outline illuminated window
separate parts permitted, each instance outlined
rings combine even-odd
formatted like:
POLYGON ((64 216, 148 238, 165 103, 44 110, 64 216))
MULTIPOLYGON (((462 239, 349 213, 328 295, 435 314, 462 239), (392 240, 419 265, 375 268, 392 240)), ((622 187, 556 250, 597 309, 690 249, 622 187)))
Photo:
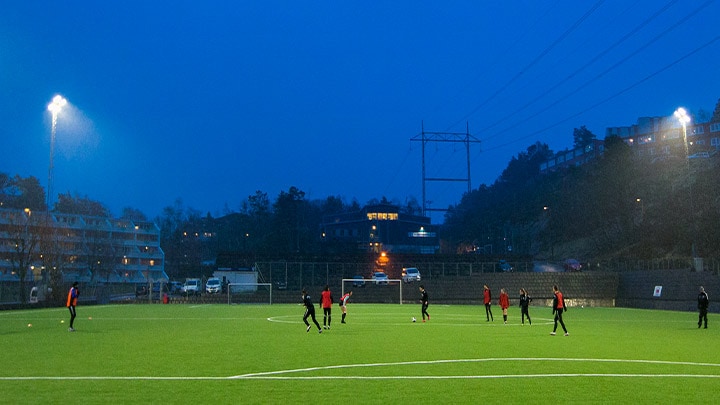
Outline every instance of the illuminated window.
POLYGON ((367 213, 367 219, 370 220, 398 220, 398 214, 396 213, 367 213))

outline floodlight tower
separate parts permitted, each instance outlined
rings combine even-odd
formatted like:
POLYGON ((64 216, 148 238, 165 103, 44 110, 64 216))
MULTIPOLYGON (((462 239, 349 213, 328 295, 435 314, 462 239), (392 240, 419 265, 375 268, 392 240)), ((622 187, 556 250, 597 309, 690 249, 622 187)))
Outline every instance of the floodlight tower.
POLYGON ((687 124, 692 120, 684 108, 680 107, 674 113, 675 118, 682 124, 684 148, 686 153, 686 170, 687 172, 689 192, 689 209, 691 218, 692 232, 692 244, 691 251, 693 259, 697 258, 696 243, 696 227, 694 210, 693 191, 690 177, 691 177, 690 165, 689 150, 687 135, 687 124))
POLYGON ((56 134, 57 118, 59 113, 67 103, 66 99, 59 95, 56 95, 48 105, 47 107, 52 116, 51 136, 50 149, 50 155, 48 177, 47 202, 46 203, 48 212, 50 209, 50 205, 52 201, 52 192, 53 172, 54 162, 53 164, 54 154, 54 146, 56 134))

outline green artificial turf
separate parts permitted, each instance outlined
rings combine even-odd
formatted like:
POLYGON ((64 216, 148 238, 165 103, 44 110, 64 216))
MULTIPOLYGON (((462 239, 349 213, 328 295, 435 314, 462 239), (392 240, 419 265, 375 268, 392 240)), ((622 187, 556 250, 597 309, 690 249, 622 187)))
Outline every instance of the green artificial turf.
MULTIPOLYGON (((697 313, 606 308, 571 308, 564 317, 571 336, 550 336, 553 315, 548 307, 530 307, 533 325, 520 326, 519 309, 511 307, 507 326, 503 324, 500 309, 494 306, 495 322, 485 322, 484 307, 431 305, 431 321, 422 324, 419 305, 349 304, 347 324, 340 324, 341 311, 334 305, 332 328, 319 335, 315 327, 307 334, 302 319, 304 308, 298 305, 122 305, 79 307, 74 333, 68 332, 68 311, 64 308, 0 312, 0 335, 3 347, 0 387, 2 403, 57 403, 72 401, 87 403, 306 403, 346 401, 350 403, 611 403, 682 403, 708 401, 720 387, 720 351, 716 350, 720 328, 716 314, 710 314, 710 329, 697 329, 697 313)), ((322 311, 318 308, 318 320, 322 325, 322 311)))

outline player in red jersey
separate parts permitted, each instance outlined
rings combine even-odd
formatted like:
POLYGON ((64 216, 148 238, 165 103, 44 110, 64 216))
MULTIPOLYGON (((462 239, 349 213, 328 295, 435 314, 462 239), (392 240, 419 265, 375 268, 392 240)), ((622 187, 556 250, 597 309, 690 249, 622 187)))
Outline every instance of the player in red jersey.
POLYGON ((349 292, 345 294, 341 297, 339 305, 340 305, 342 313, 342 316, 341 323, 346 323, 345 320, 347 312, 347 310, 346 306, 349 300, 352 295, 352 291, 349 291, 349 292))
POLYGON ((558 323, 560 323, 565 333, 565 336, 570 336, 562 319, 562 315, 567 309, 565 305, 565 301, 563 295, 559 290, 556 284, 553 288, 554 297, 553 302, 554 324, 554 328, 552 333, 551 331, 551 335, 555 335, 558 323))
POLYGON ((331 310, 333 302, 333 298, 330 289, 327 284, 321 294, 320 304, 323 309, 323 328, 330 329, 331 319, 331 310))
POLYGON ((491 291, 487 285, 483 285, 483 300, 486 312, 486 316, 488 322, 492 320, 494 321, 491 310, 491 291))
POLYGON ((509 297, 505 289, 503 288, 500 293, 499 300, 499 306, 501 307, 503 316, 504 324, 507 324, 507 311, 510 304, 509 303, 509 297))

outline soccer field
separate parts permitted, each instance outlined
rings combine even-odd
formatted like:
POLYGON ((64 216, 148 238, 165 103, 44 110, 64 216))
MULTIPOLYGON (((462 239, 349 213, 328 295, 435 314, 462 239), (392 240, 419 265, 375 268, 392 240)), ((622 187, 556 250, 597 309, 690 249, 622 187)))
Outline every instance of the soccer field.
MULTIPOLYGON (((76 332, 69 333, 67 308, 0 312, 0 334, 4 348, 0 377, 1 403, 244 403, 317 403, 326 401, 356 403, 600 403, 682 403, 711 401, 720 386, 720 353, 718 349, 718 315, 710 314, 709 329, 697 329, 697 313, 606 308, 570 308, 564 318, 571 336, 549 336, 553 326, 550 307, 530 307, 533 325, 520 326, 519 308, 511 307, 507 326, 503 324, 500 309, 494 305, 495 322, 486 322, 483 306, 430 306, 431 321, 422 324, 419 305, 349 304, 347 324, 340 324, 340 308, 334 305, 332 327, 319 335, 315 327, 306 334, 301 305, 122 305, 77 307, 76 332)), ((318 309, 318 320, 322 326, 322 311, 318 309)))

